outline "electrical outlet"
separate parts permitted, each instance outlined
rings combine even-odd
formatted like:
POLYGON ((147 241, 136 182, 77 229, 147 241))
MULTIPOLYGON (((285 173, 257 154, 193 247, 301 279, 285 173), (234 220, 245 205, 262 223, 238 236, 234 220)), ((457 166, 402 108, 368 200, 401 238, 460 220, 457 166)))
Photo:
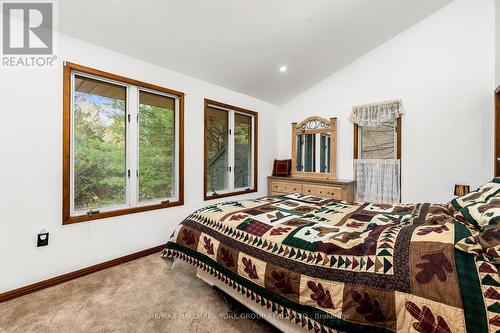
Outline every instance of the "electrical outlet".
POLYGON ((49 237, 49 233, 44 230, 43 230, 38 234, 37 241, 37 247, 41 247, 46 246, 48 245, 49 237))

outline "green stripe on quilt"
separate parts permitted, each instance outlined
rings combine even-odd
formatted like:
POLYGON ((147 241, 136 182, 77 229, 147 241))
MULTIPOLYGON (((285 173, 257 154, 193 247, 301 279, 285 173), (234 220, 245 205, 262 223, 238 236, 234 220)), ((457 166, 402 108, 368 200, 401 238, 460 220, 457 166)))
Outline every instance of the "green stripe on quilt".
MULTIPOLYGON (((302 231, 302 228, 296 228, 296 229, 289 233, 289 234, 282 242, 283 245, 287 245, 290 246, 295 247, 302 250, 315 251, 318 243, 319 243, 319 241, 311 242, 301 239, 295 236, 297 233, 302 231)), ((307 225, 304 226, 311 226, 315 225, 315 223, 311 223, 307 225)))
POLYGON ((479 230, 483 229, 482 228, 478 223, 474 217, 470 214, 469 210, 470 209, 466 207, 461 210, 460 211, 460 212, 468 222, 469 222, 473 225, 479 230))
POLYGON ((237 283, 249 289, 258 295, 268 299, 274 302, 305 315, 321 324, 334 329, 346 332, 355 333, 369 332, 372 333, 387 333, 392 331, 388 329, 372 326, 353 323, 345 321, 333 315, 310 306, 302 305, 292 301, 246 279, 213 260, 205 255, 176 243, 168 242, 166 248, 180 251, 191 257, 196 259, 212 267, 237 283))
POLYGON ((498 189, 498 190, 485 197, 484 201, 487 201, 493 197, 498 196, 499 192, 500 194, 500 189, 498 189))
MULTIPOLYGON (((474 260, 474 256, 458 250, 455 250, 455 258, 456 266, 461 292, 466 323, 467 332, 476 332, 474 333, 488 332, 487 316, 479 278, 474 260)), ((455 243, 464 238, 471 236, 470 231, 463 225, 455 221, 455 243)))
POLYGON ((454 199, 450 202, 451 204, 454 208, 454 209, 458 211, 462 209, 462 207, 458 202, 456 198, 454 199))

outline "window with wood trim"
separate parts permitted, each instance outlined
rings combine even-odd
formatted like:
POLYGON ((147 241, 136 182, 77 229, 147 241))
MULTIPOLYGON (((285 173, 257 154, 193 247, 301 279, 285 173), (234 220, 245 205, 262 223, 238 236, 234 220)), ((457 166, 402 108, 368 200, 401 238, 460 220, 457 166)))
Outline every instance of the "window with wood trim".
POLYGON ((205 136, 204 155, 204 196, 205 200, 241 194, 257 191, 257 131, 258 117, 257 113, 237 107, 205 99, 205 127, 204 132, 205 136))
POLYGON ((374 127, 365 127, 354 124, 354 159, 401 159, 401 118, 396 119, 398 120, 383 122, 380 126, 374 127))
POLYGON ((64 110, 63 183, 63 224, 73 223, 179 205, 183 205, 183 93, 67 62, 64 68, 64 110))

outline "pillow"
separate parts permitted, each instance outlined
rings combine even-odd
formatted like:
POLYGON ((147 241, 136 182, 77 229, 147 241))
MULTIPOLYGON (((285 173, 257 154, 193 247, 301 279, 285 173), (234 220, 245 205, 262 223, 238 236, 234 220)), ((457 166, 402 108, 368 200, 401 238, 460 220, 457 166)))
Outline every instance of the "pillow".
POLYGON ((500 264, 500 226, 496 225, 497 226, 489 226, 484 228, 484 231, 475 235, 467 237, 459 241, 455 246, 458 249, 464 252, 477 256, 482 257, 487 261, 494 264, 500 264))
POLYGON ((450 203, 450 208, 456 211, 459 211, 463 208, 475 203, 487 201, 490 197, 494 196, 500 192, 500 177, 496 177, 490 182, 480 187, 475 191, 473 191, 463 196, 453 199, 450 203))
POLYGON ((500 193, 497 194, 484 201, 479 201, 462 208, 459 212, 466 220, 480 230, 488 226, 494 226, 500 223, 500 193))
POLYGON ((290 175, 291 171, 291 159, 283 160, 276 160, 275 158, 273 166, 273 171, 272 175, 275 176, 281 176, 286 177, 290 175))
POLYGON ((481 248, 487 249, 498 246, 500 245, 500 226, 498 225, 494 225, 496 226, 491 226, 485 227, 483 231, 477 235, 477 237, 478 243, 483 247, 481 248))

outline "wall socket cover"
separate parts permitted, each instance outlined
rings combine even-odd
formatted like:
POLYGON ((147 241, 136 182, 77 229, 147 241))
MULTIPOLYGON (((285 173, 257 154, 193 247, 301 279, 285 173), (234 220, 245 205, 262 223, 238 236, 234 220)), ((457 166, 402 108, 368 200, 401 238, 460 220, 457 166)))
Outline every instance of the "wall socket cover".
POLYGON ((48 245, 49 237, 49 233, 47 232, 42 232, 44 233, 39 233, 37 239, 37 247, 47 246, 48 245))

